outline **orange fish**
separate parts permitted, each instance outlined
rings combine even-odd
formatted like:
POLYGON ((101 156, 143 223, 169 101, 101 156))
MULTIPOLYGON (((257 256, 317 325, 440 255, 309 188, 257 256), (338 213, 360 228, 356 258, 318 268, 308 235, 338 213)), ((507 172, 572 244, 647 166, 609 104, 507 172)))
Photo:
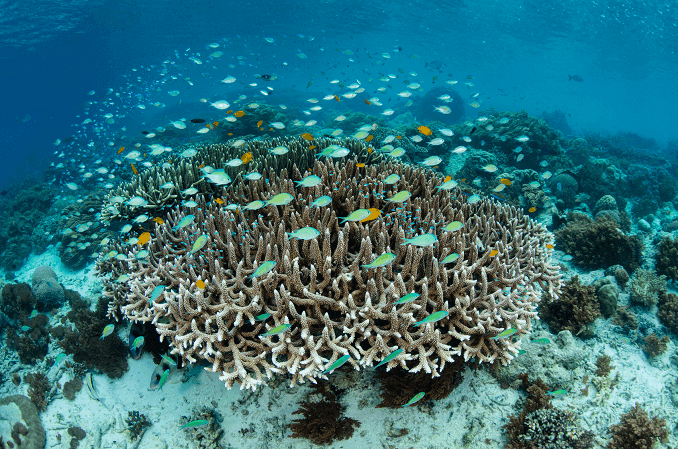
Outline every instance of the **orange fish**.
POLYGON ((196 285, 199 289, 203 289, 205 288, 205 284, 204 281, 200 280, 199 279, 196 283, 196 285))
POLYGON ((373 140, 374 136, 370 134, 371 135, 368 135, 364 140, 367 142, 371 142, 369 141, 373 140))
POLYGON ((398 139, 402 139, 402 136, 399 135, 395 137, 398 139))
POLYGON ((242 160, 244 164, 246 164, 252 160, 252 156, 253 157, 251 152, 244 153, 242 157, 241 155, 241 160, 242 160))
POLYGON ((121 147, 120 147, 117 153, 117 154, 121 154, 125 149, 125 147, 123 146, 121 147))
POLYGON ((316 148, 316 145, 310 145, 309 148, 311 150, 316 148))
POLYGON ((212 122, 212 127, 215 128, 219 125, 219 121, 216 121, 212 122))
POLYGON ((466 181, 466 178, 464 178, 460 180, 463 182, 466 181))
POLYGON ((304 133, 300 135, 302 138, 308 141, 310 141, 314 140, 314 136, 309 133, 304 133))
POLYGON ((530 213, 532 213, 536 212, 536 208, 534 207, 532 207, 528 209, 529 214, 530 213))
POLYGON ((229 131, 228 136, 232 136, 234 134, 230 132, 229 131))
POLYGON ((422 125, 417 128, 420 133, 425 135, 428 136, 432 135, 432 131, 426 126, 422 125))
POLYGON ((334 97, 337 102, 341 101, 340 100, 339 96, 335 94, 334 97))
POLYGON ((145 232, 141 234, 138 239, 138 243, 139 245, 143 245, 147 243, 150 239, 151 235, 150 232, 145 232))
POLYGON ((448 176, 445 177, 443 183, 444 181, 444 183, 449 181, 453 178, 452 177, 448 175, 448 176))
POLYGON ((258 129, 259 128, 260 128, 263 123, 263 120, 259 120, 256 125, 258 129))
POLYGON ((498 254, 498 250, 494 249, 496 250, 492 250, 489 254, 489 257, 492 257, 498 254))
POLYGON ((234 116, 239 118, 240 117, 244 116, 245 115, 245 111, 241 110, 234 112, 234 116))
POLYGON ((512 182, 509 180, 505 178, 501 178, 503 179, 500 179, 500 183, 504 184, 504 185, 508 186, 512 185, 512 182))
POLYGON ((135 166, 133 165, 135 164, 130 164, 133 172, 135 174, 133 175, 138 175, 139 173, 135 166))
POLYGON ((365 164, 363 163, 356 163, 356 167, 361 168, 365 167, 365 164))
POLYGON ((368 149, 368 153, 371 154, 373 152, 373 148, 369 147, 368 149))
POLYGON ((227 115, 232 113, 233 111, 232 110, 228 110, 227 113, 227 115))
POLYGON ((225 202, 220 198, 216 198, 215 201, 216 203, 221 205, 222 204, 225 202))
MULTIPOLYGON (((273 128, 269 128, 268 132, 269 131, 273 131, 274 129, 273 128)), ((262 129, 263 131, 263 128, 262 129)))
POLYGON ((164 220, 162 218, 158 217, 154 217, 152 220, 157 223, 159 224, 163 224, 164 222, 164 220))
POLYGON ((362 220, 360 220, 361 223, 370 221, 374 220, 380 216, 381 214, 381 210, 374 208, 367 209, 371 212, 369 216, 368 216, 362 220))
POLYGON ((550 244, 547 244, 546 247, 548 249, 554 249, 554 245, 550 244))
POLYGON ((364 103, 368 105, 372 105, 372 104, 368 99, 364 99, 364 103))
POLYGON ((212 129, 212 127, 208 122, 205 126, 209 129, 212 129))

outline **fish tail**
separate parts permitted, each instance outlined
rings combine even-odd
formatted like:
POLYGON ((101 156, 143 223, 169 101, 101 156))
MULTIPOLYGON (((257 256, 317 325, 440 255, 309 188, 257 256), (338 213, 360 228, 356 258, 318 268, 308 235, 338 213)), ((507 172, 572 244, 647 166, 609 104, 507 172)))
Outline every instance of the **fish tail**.
POLYGON ((569 80, 567 81, 571 81, 573 77, 568 74, 569 80))

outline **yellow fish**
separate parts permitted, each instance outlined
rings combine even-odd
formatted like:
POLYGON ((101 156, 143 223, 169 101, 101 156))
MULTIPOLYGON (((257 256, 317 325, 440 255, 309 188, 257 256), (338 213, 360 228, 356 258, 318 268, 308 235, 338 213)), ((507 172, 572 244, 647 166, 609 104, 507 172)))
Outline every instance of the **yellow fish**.
POLYGON ((147 243, 150 239, 151 235, 150 232, 145 232, 141 234, 138 239, 138 243, 139 245, 143 245, 147 243))
POLYGON ((380 216, 382 212, 378 209, 374 208, 369 208, 370 214, 365 218, 359 221, 362 223, 374 220, 380 216))
POLYGON ((253 156, 251 152, 246 152, 241 158, 241 159, 243 162, 245 164, 251 161, 253 156))
POLYGON ((422 125, 417 128, 417 129, 420 133, 425 135, 428 136, 432 135, 432 131, 427 126, 423 125, 422 125))
POLYGON ((200 280, 199 279, 196 283, 196 285, 199 289, 203 289, 205 288, 205 284, 204 281, 200 280))

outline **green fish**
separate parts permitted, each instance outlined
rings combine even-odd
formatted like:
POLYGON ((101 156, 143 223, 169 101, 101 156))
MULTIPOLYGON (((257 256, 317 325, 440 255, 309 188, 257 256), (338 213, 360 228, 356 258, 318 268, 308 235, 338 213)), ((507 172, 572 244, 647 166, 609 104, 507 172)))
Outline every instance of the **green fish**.
POLYGON ((559 396, 566 395, 567 393, 567 391, 563 389, 559 389, 559 390, 552 391, 548 391, 546 394, 546 395, 559 396))
POLYGON ((132 345, 132 349, 138 349, 144 345, 144 337, 142 336, 137 336, 133 341, 132 345))
POLYGON ((350 359, 350 355, 346 354, 335 361, 330 367, 323 371, 323 374, 327 374, 327 373, 336 369, 340 367, 350 359))
POLYGON ((201 427, 209 424, 209 421, 201 419, 202 420, 195 420, 182 425, 180 429, 191 428, 201 427))
POLYGON ((458 221, 453 221, 444 227, 443 230, 450 232, 453 232, 463 228, 464 224, 462 222, 458 221))
POLYGON ((322 179, 316 175, 310 175, 305 178, 301 181, 294 181, 297 185, 297 187, 314 187, 318 185, 322 182, 322 179))
POLYGON ((372 212, 367 209, 358 209, 351 213, 349 216, 345 217, 338 217, 343 219, 341 223, 339 224, 342 224, 347 221, 356 222, 356 221, 360 221, 368 217, 371 213, 372 212))
POLYGON ((114 257, 118 255, 118 252, 114 250, 113 250, 109 252, 104 256, 104 260, 107 260, 114 257))
POLYGON ((412 293, 407 294, 402 297, 396 302, 395 301, 394 305, 407 303, 413 301, 419 297, 420 295, 421 294, 417 293, 412 292, 412 293))
POLYGON ((401 203, 406 201, 411 197, 411 193, 408 191, 400 191, 390 198, 386 200, 387 202, 396 203, 401 203))
POLYGON ((294 196, 288 193, 283 192, 276 195, 272 197, 272 198, 265 202, 267 206, 268 205, 279 206, 283 206, 289 204, 294 198, 294 196))
POLYGON ((291 325, 286 323, 287 324, 282 324, 271 329, 265 333, 258 336, 261 338, 267 336, 271 336, 283 333, 284 332, 291 327, 291 325))
POLYGON ((444 258, 441 262, 441 265, 448 264, 446 263, 451 263, 455 261, 459 258, 459 254, 455 253, 452 253, 444 258))
POLYGON ((387 356, 372 369, 376 369, 381 366, 389 362, 395 358, 399 355, 404 351, 402 348, 398 348, 387 356))
POLYGON ((129 275, 125 274, 123 274, 119 276, 114 282, 119 283, 123 283, 129 280, 129 275))
POLYGON ((550 340, 547 338, 540 338, 538 339, 532 340, 532 343, 534 343, 542 345, 546 345, 550 344, 550 340))
POLYGON ((259 266, 249 277, 252 279, 256 277, 264 275, 268 273, 275 267, 276 263, 275 261, 266 261, 259 266))
POLYGON ((400 176, 397 174, 391 174, 383 180, 383 183, 389 185, 390 185, 394 184, 400 180, 400 176))
POLYGON ((262 201, 258 200, 256 200, 247 204, 243 209, 246 210, 256 210, 260 209, 266 205, 266 203, 262 201))
POLYGON ((507 338, 511 336, 517 332, 517 329, 513 328, 510 328, 503 331, 499 334, 489 338, 492 340, 496 340, 504 338, 507 338))
POLYGON ((100 340, 102 340, 107 336, 111 334, 114 330, 114 324, 109 324, 104 327, 100 340))
POLYGON ((434 187, 439 190, 450 190, 457 186, 458 182, 454 180, 450 180, 439 186, 434 187))
POLYGON ((38 315, 38 311, 36 310, 32 310, 32 311, 28 318, 31 319, 37 316, 38 315))
POLYGON ((23 325, 25 326, 21 326, 20 330, 24 332, 26 332, 30 330, 32 328, 29 326, 23 325))
POLYGON ((163 354, 162 356, 161 354, 161 358, 170 365, 177 365, 177 362, 173 359, 167 355, 163 354))
POLYGON ((413 398, 409 400, 406 404, 402 405, 403 408, 413 404, 417 402, 422 398, 423 398, 425 394, 424 392, 419 392, 421 393, 417 393, 413 398))
POLYGON ((526 353, 526 351, 521 349, 519 350, 518 351, 518 355, 521 355, 526 353))
POLYGON ((418 326, 422 324, 433 323, 438 321, 446 317, 449 313, 446 311, 438 311, 428 316, 422 320, 412 325, 414 326, 418 326))
POLYGON ((300 240, 309 240, 317 237, 321 233, 313 227, 304 227, 288 234, 288 239, 296 238, 300 240))
POLYGON ((254 317, 254 321, 250 321, 252 325, 256 321, 263 321, 272 315, 269 313, 264 313, 254 317))
POLYGON ((318 198, 310 204, 310 207, 321 207, 329 205, 332 201, 332 197, 325 195, 318 198))
POLYGON ((57 366, 66 358, 66 354, 62 353, 61 353, 56 356, 53 366, 57 366))
POLYGON ((160 285, 155 287, 151 294, 150 299, 149 301, 152 302, 156 299, 163 293, 165 287, 164 285, 160 285))
POLYGON ((385 253, 377 258, 369 264, 365 265, 361 265, 362 268, 376 268, 383 267, 391 263, 397 256, 393 253, 385 253))
POLYGON ((166 381, 170 373, 170 369, 169 368, 165 370, 160 378, 158 385, 158 389, 160 390, 166 381))
POLYGON ((187 215, 181 219, 177 225, 172 228, 172 230, 176 231, 177 230, 187 226, 192 223, 195 217, 194 215, 187 215))
POLYGON ((410 239, 405 238, 403 243, 401 245, 411 244, 416 246, 423 247, 430 246, 439 241, 438 240, 435 234, 427 233, 429 234, 423 234, 410 239))
POLYGON ((195 253, 204 247, 207 242, 209 238, 209 236, 205 234, 203 234, 197 238, 191 250, 188 252, 187 256, 195 253))

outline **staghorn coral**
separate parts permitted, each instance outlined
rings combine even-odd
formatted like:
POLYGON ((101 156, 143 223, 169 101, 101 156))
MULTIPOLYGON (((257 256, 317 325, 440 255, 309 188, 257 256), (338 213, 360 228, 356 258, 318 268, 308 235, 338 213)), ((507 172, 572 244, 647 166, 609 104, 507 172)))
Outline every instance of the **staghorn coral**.
POLYGON ((312 172, 323 180, 316 188, 295 188, 292 181, 303 178, 298 170, 268 173, 269 181, 242 183, 225 193, 224 200, 243 203, 267 199, 280 192, 294 193, 295 199, 285 207, 270 206, 254 211, 233 211, 199 196, 194 222, 181 230, 171 230, 187 213, 178 208, 171 212, 164 224, 155 224, 146 261, 136 260, 135 253, 141 249, 113 245, 126 259, 100 257, 96 266, 103 277, 111 317, 122 314, 133 322, 153 322, 161 336, 172 344, 173 352, 189 362, 205 359, 230 389, 238 381, 242 388, 254 388, 275 374, 292 374, 291 385, 323 376, 321 372, 341 357, 350 353, 353 368, 372 366, 399 347, 406 352, 388 363, 388 370, 398 366, 412 373, 423 371, 435 377, 456 357, 508 364, 517 353, 521 341, 511 339, 489 340, 509 326, 516 326, 519 337, 529 332, 541 289, 557 295, 561 284, 557 269, 549 264, 551 234, 514 208, 487 199, 471 205, 459 200, 460 192, 435 189, 443 181, 431 171, 388 161, 362 168, 353 162, 316 161, 312 172), (414 226, 424 226, 440 240, 432 246, 418 247, 401 243, 415 234, 414 226), (379 220, 340 223, 338 219, 360 208, 372 207, 383 211, 379 220), (291 240, 285 233, 313 225, 321 234, 310 241, 291 240), (360 268, 386 252, 395 253, 395 261, 381 269, 360 268), (436 323, 414 328, 412 324, 439 310, 450 314, 436 323), (385 201, 399 190, 412 192, 412 197, 400 207, 385 201), (274 270, 253 280, 250 275, 265 261, 276 261, 274 270), (310 209, 309 204, 322 194, 333 196, 332 206, 310 209), (191 245, 203 233, 211 240, 198 253, 190 254, 191 245), (417 300, 394 308, 397 299, 414 290, 422 295, 417 300), (261 334, 281 324, 291 325, 284 334, 261 338, 261 334), (455 219, 465 224, 461 231, 445 232, 441 228, 455 219), (386 185, 382 181, 392 172, 402 176, 398 186, 386 185), (440 261, 452 252, 461 255, 454 264, 440 266, 440 261), (164 293, 152 302, 148 299, 157 285, 165 285, 164 293), (257 322, 254 316, 270 312, 271 318, 257 322), (115 281, 123 274, 130 276, 126 282, 115 281))
POLYGON ((225 167, 225 171, 236 184, 241 180, 240 175, 255 171, 264 174, 270 170, 278 172, 284 169, 291 170, 294 164, 302 172, 312 167, 318 153, 332 144, 346 147, 364 163, 371 163, 382 158, 381 154, 372 147, 359 140, 342 138, 338 139, 320 138, 310 141, 300 138, 283 137, 267 140, 250 140, 240 146, 237 140, 202 146, 191 146, 198 151, 195 156, 183 159, 177 163, 160 163, 142 172, 131 181, 122 184, 105 197, 101 211, 102 217, 107 220, 118 218, 133 218, 140 214, 157 214, 180 203, 182 196, 180 192, 191 187, 197 188, 200 194, 220 196, 224 187, 212 184, 204 179, 200 167, 210 166, 216 169, 223 168, 225 163, 234 158, 239 158, 248 152, 252 154, 252 161, 237 167, 225 167), (122 197, 124 201, 135 196, 140 196, 148 202, 146 206, 134 207, 114 201, 115 197, 122 197), (290 152, 282 157, 268 151, 277 146, 287 146, 290 152), (171 181, 175 187, 161 190, 160 186, 171 181))
POLYGON ((605 217, 594 220, 581 213, 570 212, 567 216, 567 224, 555 232, 556 242, 563 250, 572 255, 577 264, 585 268, 605 268, 617 264, 621 265, 631 272, 640 266, 643 246, 639 238, 634 235, 627 235, 622 232, 615 221, 605 217))
POLYGON ((666 276, 657 276, 653 271, 649 270, 639 269, 634 274, 629 287, 630 291, 630 296, 629 298, 632 303, 646 307, 650 307, 657 303, 659 294, 667 289, 666 280, 666 276))
POLYGON ((608 444, 608 448, 613 449, 652 449, 658 440, 665 441, 669 435, 665 419, 660 419, 656 417, 650 419, 646 411, 637 404, 626 413, 622 415, 619 423, 609 427, 608 431, 612 433, 612 438, 608 444))
POLYGON ((678 281, 678 240, 671 239, 670 237, 664 237, 657 246, 656 261, 656 269, 658 274, 666 276, 670 280, 674 282, 678 281))

